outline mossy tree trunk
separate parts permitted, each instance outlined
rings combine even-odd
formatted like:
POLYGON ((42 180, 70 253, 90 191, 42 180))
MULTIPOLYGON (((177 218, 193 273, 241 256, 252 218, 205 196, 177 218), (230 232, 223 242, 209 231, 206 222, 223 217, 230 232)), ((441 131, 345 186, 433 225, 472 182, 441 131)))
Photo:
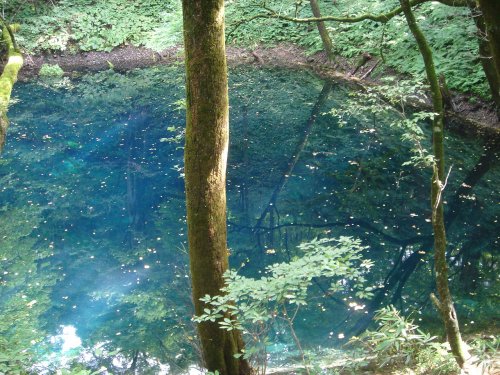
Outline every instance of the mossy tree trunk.
MULTIPOLYGON (((316 22, 317 27, 323 44, 323 46, 329 60, 333 62, 334 58, 333 45, 327 29, 323 21, 318 21, 320 22, 316 22)), ((318 2, 317 0, 310 0, 310 4, 313 15, 317 18, 322 18, 321 13, 318 2)))
POLYGON ((7 112, 11 94, 14 85, 17 80, 18 73, 23 64, 23 57, 16 47, 12 31, 7 24, 4 23, 2 31, 2 42, 6 45, 7 51, 7 61, 1 76, 0 77, 0 150, 1 152, 5 143, 7 130, 9 123, 7 112))
POLYGON ((430 86, 432 98, 434 117, 432 127, 432 140, 435 162, 431 185, 431 196, 432 222, 434 237, 434 253, 437 291, 439 295, 439 300, 435 299, 444 323, 448 341, 459 366, 463 368, 466 361, 469 357, 461 337, 458 320, 453 304, 448 282, 448 269, 446 259, 446 237, 442 194, 445 186, 446 177, 444 157, 444 150, 443 101, 433 60, 432 52, 424 35, 421 31, 416 21, 410 5, 409 0, 399 0, 408 25, 416 41, 424 62, 427 76, 430 86))
MULTIPOLYGON (((228 147, 228 90, 224 35, 224 0, 182 0, 183 13, 186 73, 187 119, 185 154, 185 175, 189 249, 195 314, 201 315, 205 306, 199 299, 206 295, 218 295, 224 283, 223 275, 228 267, 228 254, 226 242, 226 166, 228 147)), ((249 373, 249 367, 246 361, 233 357, 242 350, 242 340, 239 332, 221 330, 217 322, 205 322, 198 325, 205 365, 210 371, 218 370, 221 375, 236 375, 249 373)))
POLYGON ((492 55, 490 43, 487 36, 487 31, 484 17, 481 11, 475 3, 469 6, 474 21, 478 30, 478 36, 479 52, 482 66, 486 76, 490 89, 491 94, 497 109, 497 115, 500 120, 500 75, 497 71, 492 55))
POLYGON ((483 16, 486 28, 486 36, 489 42, 491 50, 493 61, 495 65, 498 77, 500 77, 500 0, 477 0, 478 3, 483 16))

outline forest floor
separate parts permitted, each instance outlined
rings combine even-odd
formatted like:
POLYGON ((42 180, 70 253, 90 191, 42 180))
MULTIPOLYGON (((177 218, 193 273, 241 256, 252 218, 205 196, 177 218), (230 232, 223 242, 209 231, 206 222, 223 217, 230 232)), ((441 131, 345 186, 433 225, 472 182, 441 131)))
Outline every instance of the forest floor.
MULTIPOLYGON (((379 83, 378 79, 386 75, 397 76, 397 72, 386 69, 373 73, 374 69, 379 63, 378 59, 370 59, 355 72, 356 63, 360 59, 347 59, 339 56, 332 62, 328 61, 324 53, 308 56, 303 49, 297 46, 283 44, 272 48, 257 47, 253 50, 231 46, 227 46, 227 57, 229 66, 249 65, 311 70, 322 78, 340 80, 355 84, 362 87, 379 83)), ((78 54, 57 54, 33 56, 29 55, 25 56, 25 64, 20 73, 20 79, 25 80, 37 75, 43 64, 58 64, 66 73, 99 71, 111 68, 117 71, 123 71, 157 65, 166 65, 183 62, 182 47, 172 47, 159 53, 142 47, 124 46, 109 52, 86 52, 78 54)), ((500 123, 497 118, 492 102, 481 100, 474 96, 461 93, 453 93, 453 101, 457 111, 448 111, 448 117, 457 119, 460 124, 471 124, 466 128, 474 128, 473 132, 481 132, 496 136, 500 135, 500 123)), ((469 129, 455 129, 468 132, 469 129)))

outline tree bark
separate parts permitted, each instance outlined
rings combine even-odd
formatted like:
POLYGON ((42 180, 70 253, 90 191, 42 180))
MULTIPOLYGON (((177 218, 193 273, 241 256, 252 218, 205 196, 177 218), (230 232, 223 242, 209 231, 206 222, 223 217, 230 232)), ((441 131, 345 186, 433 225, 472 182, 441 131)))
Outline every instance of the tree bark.
POLYGON ((425 64, 426 73, 430 86, 432 98, 434 117, 432 127, 434 163, 434 171, 431 184, 431 195, 432 223, 434 235, 434 256, 436 276, 436 284, 439 297, 439 310, 443 319, 449 344, 458 364, 462 369, 469 356, 461 338, 458 320, 453 304, 448 282, 448 268, 446 258, 446 234, 444 220, 444 214, 442 194, 446 183, 444 156, 444 131, 443 120, 444 114, 443 101, 433 60, 432 52, 423 33, 418 26, 408 0, 399 0, 409 28, 415 39, 425 64))
POLYGON ((494 102, 496 106, 497 116, 500 121, 500 76, 497 72, 492 56, 490 44, 488 41, 485 21, 482 13, 476 4, 471 4, 469 7, 474 21, 478 31, 478 37, 479 53, 482 66, 489 85, 490 91, 494 102))
MULTIPOLYGON (((185 154, 185 174, 189 252, 195 314, 201 315, 205 306, 199 299, 206 295, 217 296, 224 284, 223 274, 228 269, 228 257, 226 231, 226 168, 229 130, 228 119, 228 90, 224 35, 224 0, 183 0, 183 15, 186 75, 187 119, 185 154)), ((247 362, 233 356, 241 351, 243 345, 240 332, 222 330, 217 322, 205 322, 198 325, 205 367, 211 371, 218 371, 222 375, 248 374, 250 370, 247 362)))
MULTIPOLYGON (((324 49, 327 55, 329 61, 333 61, 334 59, 333 45, 330 37, 325 25, 324 21, 319 21, 316 23, 323 45, 324 49)), ((317 0, 310 0, 310 4, 314 17, 321 18, 321 13, 318 2, 317 0)))
POLYGON ((14 85, 17 80, 18 73, 23 64, 23 57, 16 47, 15 41, 12 30, 5 22, 2 31, 2 39, 7 48, 7 62, 0 78, 0 152, 2 151, 5 143, 7 129, 9 125, 9 121, 7 116, 7 112, 10 100, 11 93, 14 85))
POLYGON ((480 8, 482 12, 486 28, 486 35, 491 49, 492 57, 494 64, 496 68, 497 77, 500 82, 500 1, 496 0, 477 0, 480 8))

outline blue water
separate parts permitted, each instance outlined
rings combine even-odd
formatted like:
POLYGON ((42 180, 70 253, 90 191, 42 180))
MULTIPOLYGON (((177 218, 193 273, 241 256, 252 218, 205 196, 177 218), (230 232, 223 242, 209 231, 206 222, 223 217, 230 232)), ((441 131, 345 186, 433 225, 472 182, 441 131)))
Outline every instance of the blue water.
MULTIPOLYGON (((108 368, 109 373, 121 373, 136 360, 140 373, 180 372, 197 360, 189 285, 183 177, 183 69, 162 67, 124 73, 104 72, 61 81, 35 81, 16 85, 7 144, 0 160, 0 205, 2 224, 0 231, 0 350, 8 359, 0 359, 0 364, 30 368, 35 373, 50 373, 61 367, 108 368)), ((432 318, 432 309, 426 309, 425 301, 432 287, 432 248, 428 198, 430 171, 401 165, 409 159, 411 145, 400 140, 401 131, 387 126, 391 119, 374 116, 369 122, 354 119, 342 127, 328 111, 343 102, 352 89, 336 83, 311 128, 307 121, 325 83, 306 72, 246 68, 230 71, 231 138, 228 172, 228 226, 232 266, 248 263, 241 273, 256 277, 264 266, 300 255, 295 246, 312 238, 343 235, 359 237, 369 248, 365 256, 375 262, 368 282, 380 288, 389 278, 392 267, 420 252, 415 269, 399 292, 404 268, 380 305, 392 302, 405 311, 417 310, 432 318), (298 151, 299 156, 291 171, 289 165, 298 151)), ((457 307, 466 324, 479 324, 497 309, 493 297, 498 284, 495 262, 499 252, 499 163, 490 139, 464 139, 451 133, 447 137, 447 164, 453 166, 445 195, 448 211, 452 286, 457 295, 457 307)), ((323 298, 297 318, 297 330, 306 349, 342 344, 338 336, 354 329, 367 310, 348 310, 335 299, 323 298)), ((298 355, 292 341, 276 327, 269 350, 273 363, 292 363, 298 355)))

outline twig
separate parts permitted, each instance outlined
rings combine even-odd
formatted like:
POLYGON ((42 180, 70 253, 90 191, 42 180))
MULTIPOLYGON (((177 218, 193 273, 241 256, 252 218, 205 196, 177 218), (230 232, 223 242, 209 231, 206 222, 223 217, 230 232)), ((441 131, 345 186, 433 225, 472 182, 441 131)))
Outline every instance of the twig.
POLYGON ((436 183, 438 184, 439 188, 434 206, 432 216, 433 214, 433 220, 434 222, 435 218, 439 205, 441 201, 442 194, 447 184, 449 176, 450 176, 453 165, 451 166, 450 167, 447 175, 443 184, 439 179, 438 173, 437 172, 437 168, 436 164, 434 164, 434 168, 435 182, 436 183))
POLYGON ((368 77, 379 64, 381 60, 377 60, 377 62, 363 75, 360 79, 362 80, 368 77))

